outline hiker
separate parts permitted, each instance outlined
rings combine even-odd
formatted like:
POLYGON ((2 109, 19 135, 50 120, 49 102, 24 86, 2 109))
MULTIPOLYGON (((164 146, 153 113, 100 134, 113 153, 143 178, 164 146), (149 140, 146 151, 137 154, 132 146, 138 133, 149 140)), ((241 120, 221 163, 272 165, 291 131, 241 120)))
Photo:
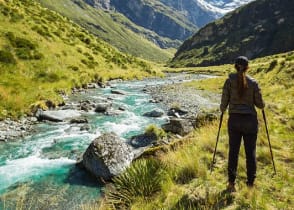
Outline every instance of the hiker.
POLYGON ((246 156, 247 179, 246 183, 248 187, 253 187, 256 176, 256 145, 258 126, 257 114, 255 108, 255 106, 261 109, 265 106, 258 83, 252 78, 246 75, 248 68, 248 59, 244 56, 239 56, 235 61, 235 68, 237 73, 230 74, 224 84, 223 89, 220 107, 221 112, 224 113, 229 104, 228 135, 229 133, 229 148, 228 171, 228 189, 235 191, 235 183, 238 161, 238 156, 242 137, 243 137, 246 156))

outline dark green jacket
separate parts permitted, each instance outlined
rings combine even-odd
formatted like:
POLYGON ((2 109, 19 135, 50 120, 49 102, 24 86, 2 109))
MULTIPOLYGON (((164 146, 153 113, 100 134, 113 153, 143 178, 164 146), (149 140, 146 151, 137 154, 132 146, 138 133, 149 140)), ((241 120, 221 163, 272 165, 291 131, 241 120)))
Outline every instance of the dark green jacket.
POLYGON ((233 74, 230 74, 228 79, 224 83, 221 101, 220 108, 221 112, 225 112, 226 109, 229 104, 229 113, 253 114, 256 115, 256 113, 255 106, 261 109, 263 109, 265 105, 265 104, 262 98, 261 91, 259 87, 257 82, 252 78, 248 76, 246 76, 248 87, 245 91, 243 97, 241 98, 239 97, 238 92, 238 88, 237 83, 238 77, 237 73, 233 74))

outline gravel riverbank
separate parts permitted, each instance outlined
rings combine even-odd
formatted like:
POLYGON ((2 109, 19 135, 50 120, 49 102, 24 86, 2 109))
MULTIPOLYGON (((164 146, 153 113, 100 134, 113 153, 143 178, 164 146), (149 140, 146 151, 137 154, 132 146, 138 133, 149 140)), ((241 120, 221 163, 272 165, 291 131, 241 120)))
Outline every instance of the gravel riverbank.
POLYGON ((0 121, 0 142, 5 142, 13 139, 22 138, 26 136, 31 134, 34 131, 33 126, 33 125, 37 123, 37 118, 33 117, 28 117, 26 118, 24 117, 18 120, 13 120, 9 118, 6 119, 2 121, 0 121))
POLYGON ((147 87, 143 90, 151 94, 152 98, 153 98, 152 102, 157 103, 162 103, 167 110, 174 108, 180 109, 186 112, 188 112, 187 116, 195 115, 201 111, 208 111, 214 109, 218 109, 220 101, 220 95, 218 94, 203 90, 198 90, 192 87, 187 86, 181 83, 179 84, 172 84, 159 86, 147 87))

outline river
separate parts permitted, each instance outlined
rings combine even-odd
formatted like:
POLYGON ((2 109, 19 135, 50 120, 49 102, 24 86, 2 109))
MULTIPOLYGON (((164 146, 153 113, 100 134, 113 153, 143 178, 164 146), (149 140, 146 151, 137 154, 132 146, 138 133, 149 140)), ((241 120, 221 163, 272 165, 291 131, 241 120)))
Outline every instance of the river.
POLYGON ((79 111, 82 116, 88 119, 89 130, 80 130, 81 124, 70 124, 69 122, 53 123, 40 123, 36 125, 34 134, 25 138, 5 143, 0 143, 0 209, 79 209, 80 204, 95 202, 100 195, 103 189, 94 178, 90 176, 84 171, 75 166, 76 161, 83 153, 91 142, 102 133, 113 131, 125 140, 134 135, 142 133, 149 124, 161 125, 167 121, 168 117, 165 115, 159 118, 152 118, 144 117, 143 114, 154 109, 158 109, 165 110, 160 103, 150 103, 151 96, 143 91, 143 87, 175 83, 196 79, 202 79, 209 76, 199 75, 188 76, 184 74, 180 75, 176 74, 162 79, 149 79, 141 81, 111 82, 111 87, 88 90, 84 93, 81 93, 70 96, 67 100, 67 104, 73 103, 77 103, 81 100, 102 101, 111 99, 114 107, 124 107, 125 111, 118 115, 110 116, 93 112, 85 112, 79 111), (116 95, 111 93, 112 88, 123 90, 127 95, 116 95))

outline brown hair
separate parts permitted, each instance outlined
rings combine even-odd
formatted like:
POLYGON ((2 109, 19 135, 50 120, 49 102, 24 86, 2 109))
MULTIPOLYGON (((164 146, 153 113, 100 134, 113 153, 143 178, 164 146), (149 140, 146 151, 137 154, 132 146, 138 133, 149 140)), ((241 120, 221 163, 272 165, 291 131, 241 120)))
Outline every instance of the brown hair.
POLYGON ((248 68, 248 65, 244 66, 243 65, 235 64, 235 67, 238 73, 238 78, 237 82, 238 80, 237 86, 238 84, 238 94, 240 98, 242 98, 246 89, 248 88, 248 85, 246 77, 246 72, 248 68))

